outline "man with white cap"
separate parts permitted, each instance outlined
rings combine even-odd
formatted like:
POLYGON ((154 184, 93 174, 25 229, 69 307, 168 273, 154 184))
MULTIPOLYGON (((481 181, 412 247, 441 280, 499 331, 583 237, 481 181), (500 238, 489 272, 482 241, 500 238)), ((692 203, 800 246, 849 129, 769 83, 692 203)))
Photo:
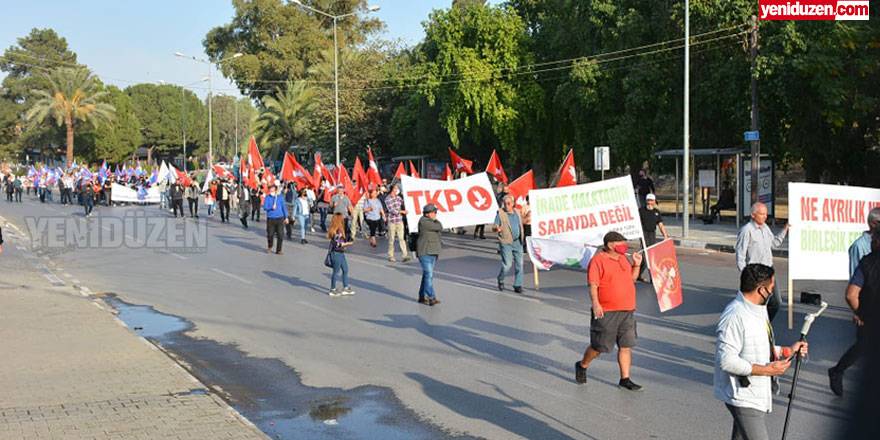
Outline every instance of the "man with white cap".
MULTIPOLYGON (((657 207, 656 198, 655 194, 647 194, 645 197, 645 206, 639 209, 639 213, 646 247, 657 243, 656 230, 659 227, 665 241, 669 237, 663 222, 662 216, 657 207)), ((644 259, 641 264, 639 276, 639 280, 647 283, 649 281, 648 277, 644 275, 645 270, 647 267, 646 259, 644 259)))

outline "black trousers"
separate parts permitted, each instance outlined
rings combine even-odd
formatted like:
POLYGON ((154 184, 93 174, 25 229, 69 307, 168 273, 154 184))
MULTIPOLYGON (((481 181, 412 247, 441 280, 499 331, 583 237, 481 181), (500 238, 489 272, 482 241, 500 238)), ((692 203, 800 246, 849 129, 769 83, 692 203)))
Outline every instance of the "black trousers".
POLYGON ((20 189, 16 189, 15 192, 15 201, 19 203, 23 202, 22 201, 22 192, 20 189))
POLYGON ((865 325, 856 327, 856 341, 844 354, 833 368, 837 373, 842 373, 857 362, 859 358, 863 356, 866 352, 868 336, 869 332, 865 325))
POLYGON ((219 207, 221 218, 221 222, 228 222, 229 220, 230 202, 227 198, 226 200, 219 200, 219 207))
POLYGON ((254 219, 258 222, 260 221, 261 205, 258 203, 253 203, 251 209, 251 220, 255 220, 254 219))
POLYGON ((188 198, 188 206, 191 217, 194 217, 198 215, 198 199, 188 198))
MULTIPOLYGON (((643 232, 646 246, 650 246, 657 243, 656 231, 648 232, 643 232)), ((639 278, 643 277, 643 275, 647 268, 647 257, 646 253, 642 253, 643 259, 640 267, 639 278)), ((650 271, 648 271, 648 275, 650 280, 650 271)), ((642 249, 644 250, 644 246, 642 249)))
POLYGON ((476 225, 474 229, 474 238, 478 237, 478 236, 482 238, 485 236, 485 225, 476 225))
POLYGON ((178 209, 181 217, 184 217, 183 203, 182 199, 172 199, 172 207, 174 215, 176 218, 178 215, 178 209))
POLYGON ((275 243, 275 252, 282 252, 284 218, 267 218, 267 249, 271 249, 273 245, 273 240, 275 243), (276 236, 278 240, 275 240, 276 236))
POLYGON ((13 192, 11 192, 7 191, 6 193, 7 197, 6 198, 8 202, 13 202, 13 192))

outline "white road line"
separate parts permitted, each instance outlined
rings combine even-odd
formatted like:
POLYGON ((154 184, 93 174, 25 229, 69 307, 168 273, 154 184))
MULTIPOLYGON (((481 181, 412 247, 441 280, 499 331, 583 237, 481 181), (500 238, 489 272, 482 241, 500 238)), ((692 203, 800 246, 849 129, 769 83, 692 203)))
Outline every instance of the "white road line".
MULTIPOLYGON (((504 296, 504 297, 541 304, 541 300, 534 298, 516 295, 504 292, 500 292, 490 288, 482 286, 477 286, 456 281, 455 279, 468 279, 465 277, 451 273, 434 270, 435 274, 443 275, 453 279, 454 280, 442 280, 447 282, 471 289, 481 290, 496 295, 504 296)), ((362 258, 359 256, 350 255, 349 258, 364 264, 370 265, 374 267, 388 269, 389 265, 376 263, 370 260, 362 258)))
POLYGON ((254 284, 252 282, 248 280, 238 276, 221 270, 216 268, 211 268, 211 270, 215 272, 236 280, 246 284, 250 285, 254 284))
POLYGON ((336 312, 320 306, 310 303, 306 301, 297 301, 298 304, 305 306, 323 313, 329 316, 340 319, 345 320, 349 322, 354 322, 362 326, 366 327, 370 327, 373 325, 363 321, 360 319, 340 313, 336 312))

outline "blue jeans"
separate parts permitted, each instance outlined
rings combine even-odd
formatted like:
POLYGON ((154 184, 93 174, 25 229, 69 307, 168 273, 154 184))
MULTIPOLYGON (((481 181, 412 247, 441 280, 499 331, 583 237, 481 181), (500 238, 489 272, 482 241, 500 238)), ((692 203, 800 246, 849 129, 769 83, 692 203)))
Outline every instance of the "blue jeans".
POLYGON ((438 258, 438 255, 423 255, 418 257, 423 273, 419 293, 419 299, 435 299, 435 294, 433 286, 433 275, 434 267, 438 258))
POLYGON ((305 215, 299 215, 295 218, 299 226, 300 234, 302 240, 305 240, 306 236, 306 232, 307 218, 309 218, 305 215))
POLYGON ((327 219, 328 212, 328 208, 325 208, 321 207, 323 208, 318 208, 318 210, 320 217, 320 226, 323 232, 327 232, 326 217, 327 219))
POLYGON ((214 206, 216 206, 212 203, 207 205, 208 216, 212 216, 214 210, 214 206))
POLYGON ((340 271, 342 272, 341 277, 344 289, 345 288, 349 287, 348 276, 348 264, 344 253, 340 252, 331 252, 331 258, 333 265, 331 279, 331 290, 336 289, 336 279, 337 275, 340 271))
POLYGON ((518 240, 511 244, 500 244, 499 247, 501 258, 501 268, 498 277, 498 282, 503 283, 505 276, 510 270, 512 265, 514 270, 514 287, 521 287, 523 283, 523 260, 522 245, 518 240))

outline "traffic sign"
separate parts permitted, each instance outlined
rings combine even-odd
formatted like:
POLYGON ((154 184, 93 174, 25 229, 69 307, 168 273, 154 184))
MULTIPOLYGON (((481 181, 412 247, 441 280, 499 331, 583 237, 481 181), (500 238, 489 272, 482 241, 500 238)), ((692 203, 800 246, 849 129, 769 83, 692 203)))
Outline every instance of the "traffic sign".
POLYGON ((745 132, 744 133, 744 140, 748 142, 753 141, 757 141, 760 139, 759 136, 759 131, 747 131, 745 132))
POLYGON ((597 171, 606 171, 610 170, 610 147, 606 146, 601 146, 597 147, 594 147, 594 169, 597 171))

